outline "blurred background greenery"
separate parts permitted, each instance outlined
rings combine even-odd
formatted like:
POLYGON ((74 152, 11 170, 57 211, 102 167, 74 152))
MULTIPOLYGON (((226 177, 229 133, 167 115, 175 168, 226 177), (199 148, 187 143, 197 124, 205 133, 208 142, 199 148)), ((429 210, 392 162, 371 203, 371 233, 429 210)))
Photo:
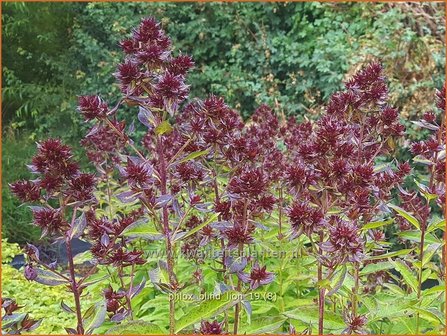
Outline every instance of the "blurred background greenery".
MULTIPOLYGON (((77 95, 98 93, 113 102, 120 93, 112 74, 122 55, 118 43, 143 16, 156 16, 172 38, 175 49, 193 55, 197 67, 190 77, 191 97, 203 97, 209 93, 221 94, 231 106, 239 110, 247 118, 260 103, 268 103, 280 114, 312 118, 319 115, 328 96, 342 86, 342 81, 364 64, 374 59, 381 59, 389 79, 392 102, 400 108, 402 117, 414 119, 433 107, 434 89, 442 86, 445 70, 444 3, 166 3, 4 3, 2 21, 2 73, 3 77, 2 104, 3 165, 2 208, 3 237, 21 244, 39 239, 39 232, 30 227, 30 212, 11 196, 7 183, 28 176, 26 166, 35 148, 35 141, 51 136, 61 137, 82 154, 78 144, 85 127, 75 111, 77 95)), ((410 137, 418 138, 421 134, 408 124, 410 137)))

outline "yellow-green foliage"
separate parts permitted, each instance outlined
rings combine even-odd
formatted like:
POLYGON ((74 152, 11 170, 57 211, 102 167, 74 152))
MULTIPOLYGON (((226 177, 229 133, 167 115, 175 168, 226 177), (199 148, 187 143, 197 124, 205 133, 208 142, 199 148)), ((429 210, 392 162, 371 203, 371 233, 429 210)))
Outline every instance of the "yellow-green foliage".
MULTIPOLYGON (((16 254, 20 253, 21 249, 18 245, 9 243, 5 238, 2 242, 2 297, 7 298, 15 299, 20 306, 24 306, 21 311, 30 313, 30 316, 35 319, 43 318, 42 324, 32 333, 37 334, 66 334, 64 327, 75 327, 75 316, 62 310, 60 304, 63 298, 66 304, 73 307, 71 294, 67 292, 66 286, 48 286, 40 284, 36 282, 30 282, 25 279, 21 270, 17 270, 8 264, 16 254)), ((91 304, 91 300, 84 298, 82 304, 86 308, 91 304)))

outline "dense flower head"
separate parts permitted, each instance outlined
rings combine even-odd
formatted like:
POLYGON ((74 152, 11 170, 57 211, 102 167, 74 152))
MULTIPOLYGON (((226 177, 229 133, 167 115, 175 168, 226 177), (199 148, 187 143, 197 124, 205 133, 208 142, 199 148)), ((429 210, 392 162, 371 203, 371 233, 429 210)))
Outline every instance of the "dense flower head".
POLYGON ((274 208, 277 201, 275 197, 272 195, 265 194, 267 195, 262 195, 256 200, 254 204, 258 211, 257 212, 264 212, 271 213, 274 208))
POLYGON ((380 118, 385 125, 390 125, 394 123, 397 119, 399 114, 397 109, 391 108, 393 107, 386 106, 381 112, 380 118))
POLYGON ((191 56, 187 55, 179 55, 179 56, 172 58, 169 63, 168 67, 168 71, 173 74, 176 75, 180 75, 185 76, 188 71, 194 67, 194 62, 191 56))
POLYGON ((55 176, 60 176, 69 177, 75 175, 78 170, 78 165, 71 160, 72 156, 71 148, 69 146, 65 145, 58 139, 47 139, 37 145, 38 150, 37 154, 33 158, 31 167, 32 171, 44 174, 49 174, 55 176))
POLYGON ((359 234, 359 229, 353 222, 344 220, 337 216, 332 216, 329 221, 329 240, 319 245, 323 250, 330 253, 336 261, 337 260, 340 264, 346 261, 355 262, 360 262, 363 257, 363 242, 359 234))
POLYGON ((93 174, 86 173, 82 173, 69 180, 68 184, 68 188, 66 192, 69 195, 76 201, 86 201, 92 199, 96 180, 93 174))
POLYGON ((19 198, 22 202, 33 202, 38 201, 41 195, 41 189, 38 184, 32 181, 21 180, 14 183, 10 184, 10 188, 13 194, 19 198))
POLYGON ((154 69, 158 67, 166 61, 169 55, 169 51, 164 50, 164 48, 158 45, 149 45, 139 49, 136 55, 136 59, 139 64, 145 64, 154 69))
POLYGON ((149 18, 144 18, 136 29, 133 30, 133 37, 138 41, 144 43, 151 42, 155 42, 159 39, 163 37, 164 33, 161 29, 160 24, 155 18, 151 17, 149 18))
POLYGON ((311 207, 307 202, 295 201, 291 206, 288 211, 288 215, 290 219, 291 225, 293 229, 298 235, 302 233, 307 234, 305 235, 310 236, 314 233, 319 232, 323 228, 324 222, 324 216, 321 210, 317 208, 311 207))
POLYGON ((107 104, 97 95, 88 95, 84 96, 78 96, 78 108, 79 112, 83 115, 86 121, 92 120, 96 118, 103 118, 107 116, 108 108, 107 104))
POLYGON ((188 91, 188 86, 185 84, 183 75, 176 75, 168 71, 160 77, 158 82, 155 87, 155 92, 160 96, 166 99, 170 100, 174 100, 183 101, 187 97, 188 91))
POLYGON ((365 105, 369 103, 381 103, 385 100, 387 96, 388 90, 383 73, 383 69, 380 63, 376 62, 373 62, 355 74, 346 84, 346 88, 353 91, 354 93, 358 95, 358 100, 362 102, 362 105, 365 105))
POLYGON ((308 186, 315 183, 318 176, 312 166, 303 164, 304 163, 299 162, 290 165, 286 168, 285 177, 285 183, 291 187, 297 190, 308 186))
POLYGON ((126 40, 122 40, 119 44, 123 51, 127 54, 132 54, 134 53, 138 50, 139 46, 139 42, 133 39, 124 39, 126 40))
POLYGON ((223 220, 229 220, 231 217, 231 203, 228 201, 217 200, 215 203, 214 207, 214 211, 220 215, 223 220))
POLYGON ((255 263, 250 273, 251 274, 241 272, 237 274, 239 278, 240 279, 245 283, 249 283, 250 285, 250 289, 254 290, 258 288, 259 286, 264 285, 271 283, 274 279, 274 274, 266 271, 266 266, 260 267, 258 263, 255 263))
POLYGON ((343 331, 343 334, 364 334, 366 333, 365 328, 366 325, 368 320, 366 316, 364 315, 354 315, 351 313, 346 313, 344 317, 345 323, 347 324, 347 328, 343 331))
POLYGON ((236 223, 232 226, 224 229, 222 233, 224 237, 228 240, 228 248, 231 249, 236 248, 242 245, 252 244, 254 240, 253 235, 252 237, 253 232, 253 228, 249 227, 243 227, 240 223, 236 223))
POLYGON ((140 70, 139 65, 129 60, 125 61, 125 62, 118 65, 118 71, 115 75, 117 79, 121 82, 121 84, 127 85, 131 83, 132 81, 137 80, 140 74, 140 70))
POLYGON ((39 227, 45 232, 51 235, 59 233, 66 231, 69 227, 68 223, 64 219, 61 212, 59 210, 44 208, 33 209, 34 224, 39 227))
MULTIPOLYGON (((117 132, 107 125, 95 125, 80 143, 87 151, 88 156, 91 161, 97 164, 101 164, 108 159, 116 163, 121 161, 116 153, 123 148, 126 142, 126 139, 118 135, 117 132)), ((125 123, 112 121, 112 125, 121 132, 123 132, 125 128, 125 123)))
MULTIPOLYGON (((99 260, 101 264, 107 264, 112 265, 116 267, 124 267, 134 265, 143 265, 146 261, 142 258, 143 252, 135 250, 129 252, 122 247, 117 247, 107 253, 107 255, 101 255, 99 260)), ((96 250, 91 250, 95 254, 96 250)))
POLYGON ((228 189, 230 193, 244 197, 251 197, 256 196, 264 192, 266 188, 267 184, 266 176, 265 175, 261 168, 244 168, 231 179, 228 186, 228 189))
POLYGON ((203 180, 204 176, 204 169, 197 163, 192 161, 189 161, 178 164, 176 167, 176 171, 180 179, 185 182, 190 181, 199 181, 203 180))
POLYGON ((223 323, 224 322, 220 323, 216 320, 215 320, 211 322, 206 321, 202 321, 200 327, 200 334, 205 335, 224 334, 223 323))
POLYGON ((127 166, 122 169, 122 174, 132 188, 139 188, 144 189, 150 186, 152 181, 152 165, 148 162, 142 162, 140 163, 130 158, 129 158, 127 162, 127 166))

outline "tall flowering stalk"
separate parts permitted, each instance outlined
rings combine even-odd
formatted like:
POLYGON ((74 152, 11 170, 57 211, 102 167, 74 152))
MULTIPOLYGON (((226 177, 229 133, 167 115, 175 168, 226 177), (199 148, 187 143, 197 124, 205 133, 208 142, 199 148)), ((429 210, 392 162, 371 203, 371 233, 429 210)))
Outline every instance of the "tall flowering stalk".
MULTIPOLYGON (((116 76, 120 83, 123 97, 114 108, 108 108, 99 96, 84 96, 79 98, 79 109, 87 121, 94 120, 95 124, 84 141, 87 146, 93 149, 92 153, 99 153, 104 145, 101 140, 109 134, 113 140, 107 150, 108 156, 118 168, 122 179, 126 182, 128 190, 117 197, 126 202, 139 201, 142 207, 137 219, 141 221, 150 218, 157 224, 164 237, 167 261, 166 266, 169 277, 167 289, 171 294, 176 292, 179 287, 174 268, 174 226, 170 218, 176 203, 175 194, 179 192, 173 176, 173 169, 178 158, 184 154, 188 141, 188 136, 173 128, 170 123, 170 118, 174 118, 188 93, 188 88, 184 82, 186 73, 193 65, 192 59, 187 55, 171 56, 171 40, 166 36, 159 23, 150 18, 142 21, 139 27, 134 30, 131 37, 121 42, 121 46, 126 56, 124 62, 119 65, 116 76), (131 138, 133 128, 126 129, 124 121, 118 120, 117 111, 123 105, 139 107, 138 119, 146 129, 146 134, 139 146, 131 138), (126 148, 130 149, 132 153, 127 154, 126 148)), ((175 332, 175 300, 170 294, 169 308, 170 334, 175 332)), ((97 157, 96 161, 97 165, 104 164, 104 157, 97 157)), ((134 252, 135 258, 138 258, 138 252, 134 252)))
POLYGON ((36 204, 31 206, 33 214, 33 223, 42 229, 42 236, 49 236, 64 243, 67 252, 68 264, 68 274, 61 273, 55 267, 55 263, 47 264, 40 260, 39 251, 34 245, 28 245, 26 249, 27 263, 24 270, 26 279, 50 285, 66 284, 73 297, 75 309, 67 308, 76 314, 77 324, 76 328, 67 328, 67 332, 74 334, 82 334, 93 330, 85 330, 83 317, 81 309, 80 297, 85 287, 83 283, 86 277, 80 278, 76 276, 73 259, 72 246, 72 240, 82 235, 86 225, 86 214, 96 201, 93 193, 95 189, 96 181, 94 175, 80 172, 78 163, 73 160, 71 148, 63 144, 58 139, 49 139, 37 145, 38 152, 33 158, 29 169, 37 178, 30 180, 22 180, 11 184, 11 190, 18 198, 27 203, 36 204))
MULTIPOLYGON (((434 209, 438 208, 445 215, 445 141, 446 137, 445 118, 445 86, 442 90, 437 92, 437 102, 436 107, 441 112, 440 116, 436 113, 432 111, 424 113, 422 120, 415 122, 416 125, 427 130, 431 133, 427 140, 416 142, 411 145, 411 151, 415 156, 413 160, 419 164, 423 164, 428 177, 428 181, 417 182, 419 191, 408 191, 401 189, 401 195, 403 212, 398 209, 398 213, 402 215, 400 224, 405 228, 406 224, 413 225, 417 224, 420 228, 420 236, 418 261, 419 261, 417 277, 417 299, 421 302, 423 276, 424 264, 425 240, 430 217, 434 209), (416 219, 413 223, 409 223, 412 219, 416 219)), ((418 311, 416 326, 416 333, 419 333, 420 323, 420 315, 418 311)), ((442 265, 445 265, 445 251, 443 248, 442 259, 442 265)))
POLYGON ((391 197, 390 191, 400 183, 409 170, 408 163, 400 164, 395 171, 389 166, 380 170, 375 167, 376 158, 393 153, 396 138, 402 136, 405 128, 398 122, 398 111, 387 104, 387 88, 380 64, 373 63, 358 73, 345 84, 345 90, 334 94, 330 100, 325 114, 313 125, 309 122, 298 124, 291 120, 284 129, 284 141, 288 148, 290 155, 284 183, 288 185, 293 199, 289 209, 289 218, 295 236, 306 235, 312 244, 314 253, 318 261, 317 282, 319 289, 319 334, 324 334, 324 310, 327 291, 323 282, 331 279, 338 267, 348 263, 352 265, 352 275, 355 283, 352 291, 350 321, 358 319, 359 272, 365 253, 365 238, 361 231, 362 226, 378 216, 391 197), (325 278, 324 267, 328 271, 325 278))

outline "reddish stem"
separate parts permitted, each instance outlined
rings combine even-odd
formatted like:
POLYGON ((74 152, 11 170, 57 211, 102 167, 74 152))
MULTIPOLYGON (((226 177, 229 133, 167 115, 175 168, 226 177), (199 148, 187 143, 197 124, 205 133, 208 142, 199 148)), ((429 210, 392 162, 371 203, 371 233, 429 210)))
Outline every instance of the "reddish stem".
MULTIPOLYGON (((165 236, 165 240, 167 257, 167 268, 168 274, 171 290, 174 290, 174 286, 176 282, 173 270, 174 261, 173 258, 171 237, 170 233, 169 224, 169 215, 168 210, 166 204, 162 210, 162 214, 163 228, 165 236)), ((162 136, 160 136, 157 142, 159 160, 160 190, 162 195, 166 195, 167 191, 167 178, 166 163, 164 155, 164 149, 162 136)), ((170 334, 175 334, 175 299, 173 295, 169 295, 169 308, 170 334)))
POLYGON ((78 286, 76 282, 72 250, 71 245, 71 241, 68 237, 66 240, 66 247, 69 264, 70 279, 71 287, 74 297, 75 303, 75 307, 77 319, 77 332, 80 334, 84 334, 83 320, 82 317, 80 301, 80 294, 78 286))

